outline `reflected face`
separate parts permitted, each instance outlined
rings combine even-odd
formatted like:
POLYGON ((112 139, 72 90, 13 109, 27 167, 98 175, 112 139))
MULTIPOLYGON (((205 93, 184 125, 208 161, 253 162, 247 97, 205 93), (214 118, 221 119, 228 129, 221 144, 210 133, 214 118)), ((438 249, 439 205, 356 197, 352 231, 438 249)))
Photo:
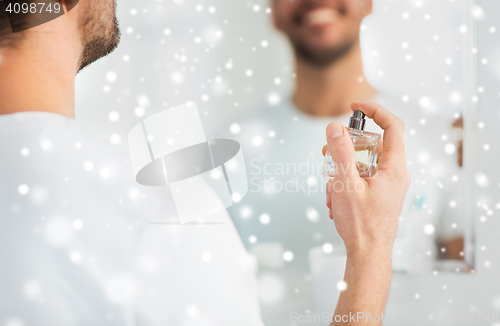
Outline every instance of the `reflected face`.
POLYGON ((98 1, 90 0, 86 1, 80 1, 78 6, 80 14, 79 23, 79 29, 81 34, 83 45, 83 49, 79 63, 79 71, 94 62, 100 58, 105 56, 112 52, 118 46, 120 38, 120 33, 118 23, 116 16, 116 0, 102 0, 98 1))
POLYGON ((322 66, 330 63, 347 53, 358 40, 361 22, 364 17, 371 13, 372 0, 275 0, 273 9, 275 26, 289 38, 297 55, 312 64, 322 66))

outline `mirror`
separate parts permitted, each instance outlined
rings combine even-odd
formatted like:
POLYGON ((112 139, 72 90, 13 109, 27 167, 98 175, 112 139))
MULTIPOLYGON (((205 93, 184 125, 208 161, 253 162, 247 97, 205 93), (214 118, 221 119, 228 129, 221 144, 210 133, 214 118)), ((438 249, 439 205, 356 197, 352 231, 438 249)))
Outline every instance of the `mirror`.
MULTIPOLYGON (((330 112, 310 113, 306 104, 298 108, 293 95, 301 76, 294 62, 294 50, 288 37, 273 26, 274 14, 285 15, 290 7, 274 8, 277 3, 306 3, 299 11, 307 11, 309 0, 279 0, 256 2, 224 2, 217 0, 209 5, 175 1, 155 4, 158 10, 132 15, 142 8, 122 6, 121 19, 125 39, 116 55, 120 64, 140 67, 110 84, 120 95, 114 96, 102 91, 103 85, 87 81, 98 80, 116 68, 113 61, 105 62, 79 75, 82 86, 77 97, 79 120, 101 133, 107 132, 109 120, 96 121, 95 116, 103 116, 100 108, 115 105, 118 98, 132 114, 122 117, 124 128, 113 125, 114 132, 124 135, 137 121, 169 107, 192 101, 197 102, 207 138, 228 138, 239 141, 246 161, 249 187, 248 194, 228 210, 246 248, 255 255, 258 265, 259 294, 265 322, 272 325, 291 324, 291 312, 330 311, 343 273, 344 258, 342 244, 325 206, 325 180, 321 178, 326 125, 335 119, 347 125, 349 113, 333 118, 330 112), (165 15, 170 24, 165 27, 165 15), (89 98, 91 92, 97 96, 89 98)), ((475 171, 476 129, 475 109, 477 94, 482 92, 475 81, 475 66, 482 63, 483 57, 475 50, 474 23, 485 13, 470 0, 441 1, 421 0, 374 0, 372 13, 361 21, 362 12, 354 15, 357 21, 344 30, 350 33, 359 29, 363 67, 354 80, 355 84, 369 84, 378 92, 371 98, 404 118, 406 127, 407 163, 412 175, 413 187, 407 198, 394 251, 393 268, 396 275, 429 275, 436 272, 471 273, 474 269, 474 185, 483 181, 475 171)), ((317 11, 306 19, 313 23, 336 18, 332 12, 317 11)), ((367 2, 363 0, 339 0, 330 2, 343 6, 367 2)), ((366 131, 381 132, 372 123, 366 131)), ((350 110, 348 101, 337 106, 350 110)), ((341 86, 349 82, 346 77, 337 82, 341 86)), ((318 99, 313 96, 304 103, 311 103, 318 99)), ((308 94, 313 94, 316 88, 312 86, 308 94)))
MULTIPOLYGON (((363 20, 360 31, 364 75, 357 79, 358 84, 369 83, 378 93, 372 98, 402 118, 405 122, 407 166, 412 175, 412 185, 406 199, 394 248, 392 263, 394 273, 400 275, 430 275, 438 273, 474 273, 474 267, 474 157, 474 133, 468 122, 474 120, 476 93, 482 91, 475 83, 475 66, 478 59, 474 36, 474 21, 485 14, 469 0, 434 2, 422 0, 394 1, 374 1, 373 13, 363 20)), ((248 195, 230 211, 237 228, 250 251, 257 257, 262 308, 265 320, 281 320, 298 321, 308 307, 315 312, 329 311, 338 297, 342 285, 345 257, 342 242, 328 217, 324 204, 324 186, 327 180, 319 177, 323 160, 317 150, 325 143, 325 126, 335 120, 347 124, 349 115, 331 116, 330 112, 316 112, 307 105, 321 96, 307 98, 305 104, 298 99, 297 90, 303 87, 304 71, 290 59, 276 63, 287 73, 264 74, 278 85, 286 74, 293 75, 287 89, 267 83, 269 90, 259 90, 255 80, 249 82, 254 88, 252 95, 261 91, 269 94, 266 104, 248 110, 248 114, 231 119, 225 126, 242 145, 247 162, 250 186, 248 195), (311 148, 312 143, 320 144, 319 148, 311 148), (300 303, 295 293, 302 293, 300 303)), ((293 44, 290 35, 306 42, 285 27, 285 33, 276 33, 276 40, 268 40, 274 50, 279 44, 291 53, 308 50, 293 44)), ((288 6, 274 7, 274 15, 287 15, 288 6)), ((366 131, 382 132, 368 121, 366 131)), ((263 65, 265 61, 261 58, 252 68, 263 65)), ((310 19, 329 19, 319 15, 310 19)), ((258 70, 251 78, 265 72, 258 70)), ((347 75, 341 83, 349 84, 347 75)), ((311 86, 307 91, 316 94, 311 86)), ((317 70, 328 69, 319 65, 317 70)), ((397 297, 397 286, 393 291, 397 297)))

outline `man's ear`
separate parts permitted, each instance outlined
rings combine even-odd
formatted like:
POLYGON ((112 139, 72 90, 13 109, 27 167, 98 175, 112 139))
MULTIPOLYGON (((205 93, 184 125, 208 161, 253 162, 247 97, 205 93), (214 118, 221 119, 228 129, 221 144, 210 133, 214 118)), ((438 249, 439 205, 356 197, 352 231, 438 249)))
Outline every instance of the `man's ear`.
POLYGON ((373 0, 363 0, 363 17, 365 17, 371 14, 373 9, 373 0))

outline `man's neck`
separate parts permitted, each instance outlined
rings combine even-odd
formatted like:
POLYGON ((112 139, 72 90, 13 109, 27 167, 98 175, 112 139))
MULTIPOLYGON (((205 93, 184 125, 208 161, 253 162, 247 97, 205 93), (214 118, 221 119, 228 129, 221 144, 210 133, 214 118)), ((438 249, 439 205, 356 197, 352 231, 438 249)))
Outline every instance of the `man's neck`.
POLYGON ((63 39, 65 31, 54 30, 50 31, 39 32, 35 35, 29 35, 14 47, 0 48, 0 115, 20 112, 33 111, 51 112, 74 118, 74 81, 77 63, 75 53, 71 53, 67 44, 58 44, 58 39, 63 39), (57 37, 52 33, 58 33, 57 37))
POLYGON ((293 97, 293 101, 299 110, 312 115, 319 116, 337 116, 351 112, 350 105, 353 101, 367 101, 374 97, 377 92, 364 78, 360 45, 358 41, 346 55, 327 66, 323 67, 314 66, 300 59, 296 59, 296 87, 293 97))

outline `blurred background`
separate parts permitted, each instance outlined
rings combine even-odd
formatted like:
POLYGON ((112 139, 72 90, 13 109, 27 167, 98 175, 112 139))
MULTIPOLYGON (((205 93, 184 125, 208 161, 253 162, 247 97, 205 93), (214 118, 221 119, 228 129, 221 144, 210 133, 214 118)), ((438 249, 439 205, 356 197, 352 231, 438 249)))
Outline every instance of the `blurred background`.
MULTIPOLYGON (((395 273, 388 309, 393 315, 421 317, 421 324, 436 323, 428 315, 439 315, 440 325, 456 325, 458 320, 442 318, 447 313, 464 323, 471 314, 477 325, 500 325, 500 282, 497 278, 500 264, 500 223, 497 218, 500 207, 500 179, 497 171, 500 112, 500 44, 498 19, 500 4, 492 1, 446 0, 374 0, 374 13, 364 20, 361 30, 362 51, 366 78, 376 88, 421 110, 449 119, 450 123, 461 115, 465 117, 464 125, 465 145, 464 155, 463 198, 468 207, 463 237, 471 243, 469 259, 472 273, 467 274, 435 269, 419 274, 395 273), (489 314, 489 320, 478 318, 480 312, 489 314)), ((232 125, 254 111, 265 108, 270 110, 288 100, 294 84, 294 66, 292 53, 286 39, 273 29, 270 1, 118 0, 118 15, 122 32, 121 46, 114 53, 81 72, 77 78, 77 120, 117 146, 127 149, 127 134, 132 127, 145 118, 166 109, 191 101, 196 101, 208 138, 233 131, 232 125)), ((293 297, 303 293, 286 279, 277 280, 268 273, 259 275, 263 315, 267 325, 295 325, 300 323, 288 321, 284 324, 282 315, 289 314, 293 306, 293 297)), ((332 281, 323 287, 334 295, 320 295, 313 290, 315 279, 307 279, 303 295, 311 297, 310 308, 298 312, 304 314, 330 307, 338 294, 337 279, 332 277, 332 281)), ((241 214, 232 214, 237 227, 244 225, 241 214)), ((242 240, 251 251, 251 240, 245 236, 242 240)), ((285 267, 293 258, 283 256, 285 267)), ((310 145, 319 151, 323 143, 310 145)), ((338 239, 332 239, 333 246, 337 245, 338 239)), ((328 282, 329 273, 321 282, 328 282)), ((385 324, 401 325, 400 321, 385 324)))
MULTIPOLYGON (((197 102, 208 135, 224 121, 229 122, 247 112, 277 104, 289 95, 293 86, 293 64, 291 50, 286 40, 273 27, 269 1, 205 1, 173 0, 169 1, 118 1, 118 10, 123 39, 118 50, 78 76, 77 109, 78 119, 108 138, 125 140, 130 127, 142 119, 164 109, 190 101, 197 102)), ((373 14, 364 20, 361 34, 366 78, 378 89, 415 104, 451 117, 454 113, 461 112, 465 101, 464 84, 472 75, 465 77, 466 54, 463 47, 471 45, 470 34, 459 30, 467 30, 464 1, 394 0, 375 0, 373 14)), ((485 12, 479 8, 479 17, 485 12)))

